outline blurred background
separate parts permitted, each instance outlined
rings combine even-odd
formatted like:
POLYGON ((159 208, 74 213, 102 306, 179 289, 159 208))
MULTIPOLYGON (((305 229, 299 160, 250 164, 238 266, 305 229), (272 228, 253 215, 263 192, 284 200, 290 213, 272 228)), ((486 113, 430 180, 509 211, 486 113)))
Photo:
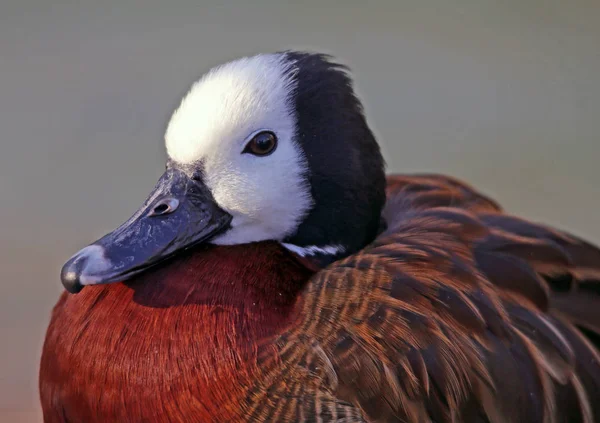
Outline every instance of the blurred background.
POLYGON ((362 0, 285 2, 280 0, 228 1, 111 1, 3 0, 0 5, 0 380, 0 422, 40 422, 37 388, 38 361, 49 314, 61 290, 58 273, 67 257, 124 221, 137 208, 162 172, 164 156, 162 136, 170 114, 192 82, 212 66, 240 56, 291 48, 302 48, 332 53, 352 67, 370 122, 380 140, 391 172, 444 172, 465 179, 501 202, 510 211, 558 226, 600 243, 600 28, 599 0, 427 0, 366 2, 362 0))

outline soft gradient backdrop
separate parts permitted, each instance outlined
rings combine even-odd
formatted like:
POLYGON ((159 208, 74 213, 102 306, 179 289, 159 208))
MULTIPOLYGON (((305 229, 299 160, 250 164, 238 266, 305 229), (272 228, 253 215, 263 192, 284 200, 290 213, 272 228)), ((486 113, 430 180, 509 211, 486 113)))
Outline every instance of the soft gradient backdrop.
POLYGON ((598 166, 600 155, 600 2, 596 0, 491 0, 283 1, 112 1, 2 0, 0 8, 0 422, 41 422, 37 394, 38 360, 49 313, 61 290, 58 276, 61 265, 72 253, 124 221, 138 206, 163 170, 162 135, 169 115, 191 83, 213 65, 243 55, 292 48, 306 48, 333 53, 353 68, 358 89, 365 103, 370 122, 382 145, 391 171, 437 171, 464 178, 500 201, 510 210, 536 220, 543 220, 600 243, 600 180, 598 166))

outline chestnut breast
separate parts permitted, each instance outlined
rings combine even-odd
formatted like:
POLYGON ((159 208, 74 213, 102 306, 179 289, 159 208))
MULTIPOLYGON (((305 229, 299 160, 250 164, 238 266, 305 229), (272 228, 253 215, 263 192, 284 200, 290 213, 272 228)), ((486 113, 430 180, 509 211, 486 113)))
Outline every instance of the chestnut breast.
POLYGON ((76 295, 63 294, 53 312, 44 347, 40 372, 40 388, 46 422, 169 421, 232 421, 244 413, 244 401, 253 382, 260 377, 255 354, 257 344, 285 329, 295 319, 299 292, 312 273, 276 242, 263 242, 254 244, 222 247, 204 247, 152 270, 128 282, 90 287, 76 295))

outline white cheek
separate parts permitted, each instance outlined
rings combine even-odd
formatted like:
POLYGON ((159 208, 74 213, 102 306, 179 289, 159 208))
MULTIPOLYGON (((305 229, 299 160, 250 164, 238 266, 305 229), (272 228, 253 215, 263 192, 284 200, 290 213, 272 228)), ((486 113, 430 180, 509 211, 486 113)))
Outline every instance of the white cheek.
POLYGON ((232 228, 226 233, 212 241, 219 244, 233 244, 273 239, 280 240, 293 233, 312 206, 313 202, 305 176, 306 165, 297 146, 290 140, 281 141, 275 153, 266 157, 257 157, 241 153, 227 164, 222 162, 224 171, 213 172, 207 171, 207 183, 219 205, 233 215, 232 228), (228 172, 227 169, 236 169, 228 172))

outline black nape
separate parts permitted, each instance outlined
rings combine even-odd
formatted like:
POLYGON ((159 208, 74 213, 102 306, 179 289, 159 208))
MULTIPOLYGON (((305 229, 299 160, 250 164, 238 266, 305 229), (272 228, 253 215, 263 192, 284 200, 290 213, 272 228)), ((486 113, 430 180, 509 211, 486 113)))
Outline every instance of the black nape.
POLYGON ((328 55, 289 51, 285 53, 286 59, 293 63, 297 86, 294 96, 298 122, 296 139, 308 163, 308 171, 305 176, 316 204, 295 232, 284 241, 300 246, 315 246, 342 245, 347 248, 344 255, 354 253, 372 241, 381 229, 381 211, 385 202, 385 184, 384 161, 376 140, 366 121, 360 101, 355 95, 352 82, 346 66, 333 62, 328 55))

